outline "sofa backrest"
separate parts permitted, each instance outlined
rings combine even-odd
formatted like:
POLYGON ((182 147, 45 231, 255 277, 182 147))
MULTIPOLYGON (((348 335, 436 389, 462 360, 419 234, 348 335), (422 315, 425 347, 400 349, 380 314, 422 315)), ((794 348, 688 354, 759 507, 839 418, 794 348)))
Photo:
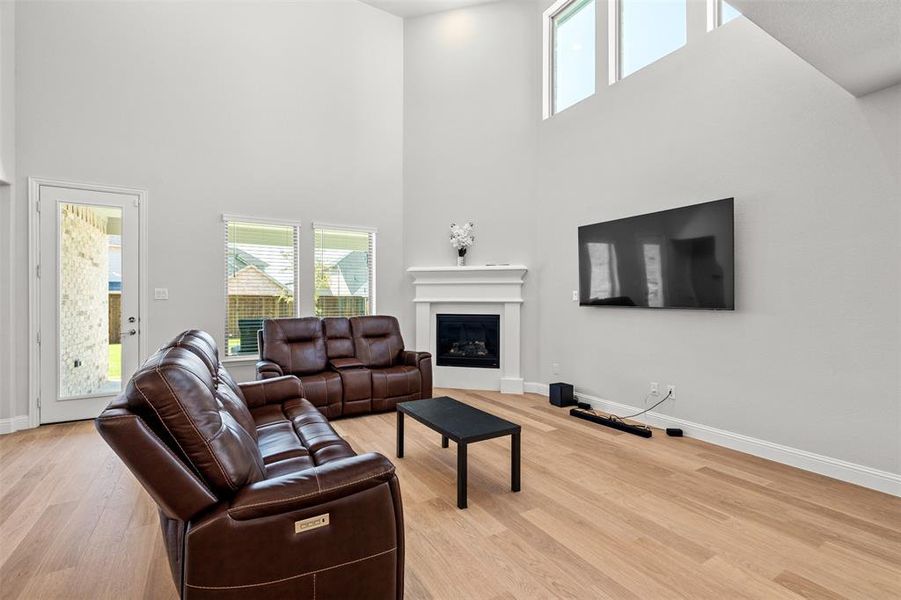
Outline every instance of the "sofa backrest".
POLYGON ((219 363, 207 363, 198 347, 202 342, 193 345, 182 339, 179 346, 177 338, 146 361, 130 380, 124 392, 124 408, 142 418, 166 443, 204 482, 219 497, 228 497, 246 485, 265 479, 263 462, 255 439, 224 404, 217 392, 219 363))
POLYGON ((372 368, 385 368, 398 364, 401 360, 404 349, 404 344, 397 319, 392 316, 374 316, 352 317, 350 321, 354 343, 355 355, 365 366, 372 368))
POLYGON ((263 335, 265 342, 261 359, 274 362, 281 366, 284 374, 307 375, 326 371, 328 360, 322 322, 318 317, 307 317, 305 318, 294 318, 266 320, 263 324, 263 335))
POLYGON ((240 388, 219 360, 218 347, 213 337, 205 331, 199 330, 187 330, 175 338, 163 348, 179 347, 188 349, 195 353, 205 364, 214 380, 216 396, 235 419, 248 433, 255 441, 257 437, 256 426, 240 388))
POLYGON ((326 340, 326 346, 328 359, 347 358, 351 358, 355 356, 354 345, 349 318, 340 317, 328 317, 322 319, 323 327, 326 340))

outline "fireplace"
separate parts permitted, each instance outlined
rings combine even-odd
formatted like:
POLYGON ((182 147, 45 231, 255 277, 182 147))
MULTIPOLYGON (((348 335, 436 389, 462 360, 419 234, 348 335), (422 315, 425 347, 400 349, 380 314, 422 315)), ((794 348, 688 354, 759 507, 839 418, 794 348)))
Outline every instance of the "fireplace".
POLYGON ((480 314, 437 314, 436 366, 488 368, 498 369, 500 360, 500 315, 480 314))

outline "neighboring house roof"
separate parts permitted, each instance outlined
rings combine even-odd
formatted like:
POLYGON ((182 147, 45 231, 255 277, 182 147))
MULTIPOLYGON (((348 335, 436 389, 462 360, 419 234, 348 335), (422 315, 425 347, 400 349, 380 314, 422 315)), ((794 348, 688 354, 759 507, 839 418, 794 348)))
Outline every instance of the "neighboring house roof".
POLYGON ((262 270, 268 268, 268 264, 251 253, 236 246, 231 252, 227 253, 227 270, 230 277, 248 266, 255 266, 262 270))
POLYGON ((243 268, 227 279, 228 295, 245 296, 292 296, 291 290, 287 287, 268 275, 255 265, 250 265, 243 268))

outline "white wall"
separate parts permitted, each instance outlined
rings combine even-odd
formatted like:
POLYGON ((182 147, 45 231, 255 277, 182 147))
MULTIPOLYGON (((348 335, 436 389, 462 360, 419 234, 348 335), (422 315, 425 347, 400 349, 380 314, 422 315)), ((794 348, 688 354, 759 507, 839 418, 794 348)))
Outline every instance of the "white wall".
MULTIPOLYGON (((703 31, 702 4, 692 4, 689 45, 613 86, 606 86, 606 60, 601 60, 598 94, 543 123, 538 109, 509 98, 511 87, 540 98, 540 11, 547 5, 508 2, 406 21, 406 262, 452 258, 439 244, 454 201, 465 201, 465 215, 483 226, 473 259, 523 261, 532 269, 527 285, 528 327, 537 327, 523 349, 537 358, 524 366, 527 381, 572 381, 582 392, 626 404, 641 405, 650 381, 678 385, 678 400, 660 411, 690 421, 894 473, 901 472, 899 393, 901 195, 898 182, 901 87, 857 100, 743 18, 710 33, 703 31), (576 229, 579 225, 731 196, 736 197, 737 305, 736 312, 657 311, 578 307, 570 293, 578 287, 576 229), (460 45, 436 44, 431 33, 449 29, 453 21, 465 22, 480 35, 469 43, 499 48, 495 56, 460 45), (491 189, 495 193, 471 199, 474 189, 491 189), (559 377, 550 370, 554 362, 562 365, 559 377), (531 176, 528 156, 537 155, 531 176)), ((599 10, 602 32, 607 11, 599 10)))
POLYGON ((13 200, 15 188, 15 4, 10 2, 0 2, 0 282, 4 282, 0 289, 0 432, 12 429, 11 417, 16 414, 13 407, 19 387, 16 359, 15 311, 14 302, 18 299, 13 283, 17 269, 16 254, 17 240, 24 240, 16 229, 16 212, 13 200))
MULTIPOLYGON (((150 301, 149 345, 154 349, 185 328, 200 327, 223 339, 224 327, 222 212, 303 221, 301 306, 303 314, 312 314, 313 221, 378 227, 378 306, 381 313, 400 313, 408 304, 403 272, 402 239, 402 20, 371 7, 351 0, 323 3, 28 2, 19 4, 17 13, 18 179, 34 176, 144 188, 149 191, 150 287, 168 287, 169 301, 150 301)), ((252 367, 236 368, 237 378, 252 378, 252 367)), ((18 190, 17 202, 26 203, 25 189, 18 190)))
POLYGON ((407 266, 455 265, 456 251, 449 245, 448 230, 451 222, 475 221, 476 242, 467 255, 468 264, 517 263, 529 266, 522 313, 523 371, 534 374, 538 366, 537 338, 538 328, 537 292, 541 274, 534 234, 538 124, 534 117, 541 111, 541 98, 535 94, 540 76, 533 67, 540 59, 540 31, 534 27, 534 4, 499 3, 405 20, 404 214, 410 225, 405 228, 405 259, 407 266))

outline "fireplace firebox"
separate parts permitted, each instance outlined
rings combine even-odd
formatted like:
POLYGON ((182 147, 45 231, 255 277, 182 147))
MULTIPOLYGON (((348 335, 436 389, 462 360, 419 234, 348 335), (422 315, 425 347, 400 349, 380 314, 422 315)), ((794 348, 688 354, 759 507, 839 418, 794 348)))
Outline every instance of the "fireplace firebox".
POLYGON ((477 314, 437 314, 436 366, 488 368, 499 369, 500 345, 500 330, 499 315, 477 314))

